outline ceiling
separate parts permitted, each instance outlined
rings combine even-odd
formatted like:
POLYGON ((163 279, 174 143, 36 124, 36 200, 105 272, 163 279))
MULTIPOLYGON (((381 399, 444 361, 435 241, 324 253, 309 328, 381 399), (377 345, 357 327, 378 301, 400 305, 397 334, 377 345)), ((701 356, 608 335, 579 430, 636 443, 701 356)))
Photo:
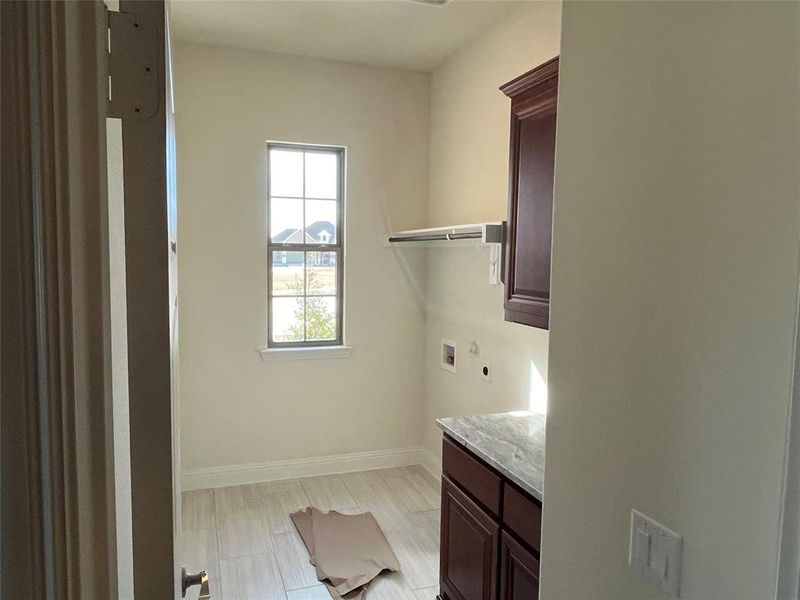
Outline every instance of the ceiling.
POLYGON ((262 50, 329 59, 426 71, 433 68, 450 54, 491 27, 527 8, 528 2, 517 0, 453 0, 442 6, 404 0, 172 0, 172 31, 176 40, 262 50))

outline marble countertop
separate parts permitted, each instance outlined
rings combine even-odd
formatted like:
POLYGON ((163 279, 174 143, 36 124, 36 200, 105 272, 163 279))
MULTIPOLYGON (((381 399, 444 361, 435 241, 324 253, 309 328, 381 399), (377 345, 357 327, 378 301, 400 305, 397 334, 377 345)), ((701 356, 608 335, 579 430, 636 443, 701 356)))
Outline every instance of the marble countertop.
POLYGON ((545 442, 545 415, 524 411, 463 417, 445 417, 437 419, 437 425, 447 434, 536 498, 543 501, 543 489, 545 442))

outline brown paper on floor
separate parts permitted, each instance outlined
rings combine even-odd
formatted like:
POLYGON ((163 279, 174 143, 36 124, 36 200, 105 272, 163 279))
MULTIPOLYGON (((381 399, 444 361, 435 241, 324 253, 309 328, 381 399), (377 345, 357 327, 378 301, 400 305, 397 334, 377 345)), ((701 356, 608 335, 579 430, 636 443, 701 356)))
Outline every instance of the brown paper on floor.
POLYGON ((368 512, 356 515, 346 515, 333 511, 326 513, 312 507, 290 514, 290 516, 309 552, 311 565, 315 566, 317 579, 325 583, 334 598, 343 598, 347 600, 360 600, 364 594, 366 585, 383 570, 399 571, 400 565, 383 532, 372 514, 368 512))

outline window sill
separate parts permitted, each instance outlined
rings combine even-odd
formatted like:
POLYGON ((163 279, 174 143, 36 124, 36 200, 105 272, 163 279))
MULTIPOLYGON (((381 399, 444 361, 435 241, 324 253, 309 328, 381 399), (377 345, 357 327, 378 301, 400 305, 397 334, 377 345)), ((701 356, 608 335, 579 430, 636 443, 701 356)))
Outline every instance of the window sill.
POLYGON ((346 358, 351 356, 352 352, 352 348, 348 346, 321 346, 317 347, 283 348, 266 348, 258 350, 263 362, 281 361, 302 360, 331 359, 346 358))

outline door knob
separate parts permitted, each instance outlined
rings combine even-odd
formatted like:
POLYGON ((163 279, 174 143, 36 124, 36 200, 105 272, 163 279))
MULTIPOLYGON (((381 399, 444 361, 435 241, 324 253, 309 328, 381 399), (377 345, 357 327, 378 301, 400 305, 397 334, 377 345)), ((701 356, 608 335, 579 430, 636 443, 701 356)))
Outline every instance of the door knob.
POLYGON ((187 572, 186 567, 182 567, 182 597, 186 596, 187 589, 196 585, 200 585, 200 592, 197 600, 208 600, 211 598, 209 588, 208 576, 207 572, 203 570, 196 574, 191 574, 187 572))

